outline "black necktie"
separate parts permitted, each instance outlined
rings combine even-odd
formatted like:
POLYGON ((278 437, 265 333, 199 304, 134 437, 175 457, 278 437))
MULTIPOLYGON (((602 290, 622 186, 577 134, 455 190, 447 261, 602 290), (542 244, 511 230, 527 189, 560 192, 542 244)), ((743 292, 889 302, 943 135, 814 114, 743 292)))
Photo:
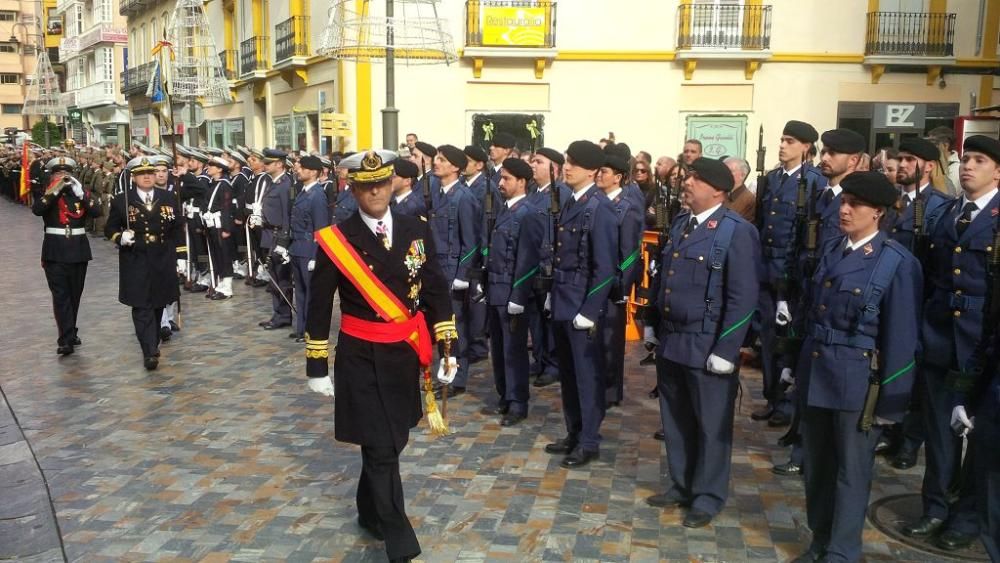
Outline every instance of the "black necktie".
POLYGON ((821 198, 824 208, 829 205, 832 201, 834 196, 833 191, 830 187, 824 190, 821 198))
POLYGON ((696 217, 692 216, 687 224, 684 229, 682 233, 684 237, 688 236, 698 225, 698 221, 696 217))
POLYGON ((972 222, 972 213, 978 209, 977 205, 972 202, 967 202, 963 207, 963 211, 956 224, 956 230, 959 236, 962 236, 972 222))
POLYGON ((853 249, 849 242, 848 242, 842 253, 842 257, 847 257, 852 251, 853 253, 853 249))

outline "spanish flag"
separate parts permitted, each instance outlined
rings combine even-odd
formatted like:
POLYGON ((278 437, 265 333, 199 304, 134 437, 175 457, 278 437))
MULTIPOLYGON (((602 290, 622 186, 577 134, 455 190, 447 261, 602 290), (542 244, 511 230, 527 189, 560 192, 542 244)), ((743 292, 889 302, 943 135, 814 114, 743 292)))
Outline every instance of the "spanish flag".
POLYGON ((27 203, 30 195, 30 185, 29 170, 30 166, 29 155, 29 144, 26 139, 22 144, 21 170, 19 190, 19 197, 23 202, 27 203))
POLYGON ((151 55, 155 57, 159 55, 162 49, 166 48, 169 54, 169 58, 171 61, 175 60, 175 55, 173 49, 173 44, 165 39, 161 39, 163 40, 158 41, 151 51, 151 55))

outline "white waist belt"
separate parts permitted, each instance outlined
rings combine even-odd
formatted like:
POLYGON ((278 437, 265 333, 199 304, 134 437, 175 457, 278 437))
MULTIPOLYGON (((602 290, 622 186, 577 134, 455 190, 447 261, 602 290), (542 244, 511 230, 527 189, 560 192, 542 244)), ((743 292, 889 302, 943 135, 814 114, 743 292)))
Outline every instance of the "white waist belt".
POLYGON ((86 235, 86 228, 72 228, 68 229, 64 228, 54 228, 48 227, 44 229, 46 234, 59 235, 63 235, 67 236, 72 235, 86 235))

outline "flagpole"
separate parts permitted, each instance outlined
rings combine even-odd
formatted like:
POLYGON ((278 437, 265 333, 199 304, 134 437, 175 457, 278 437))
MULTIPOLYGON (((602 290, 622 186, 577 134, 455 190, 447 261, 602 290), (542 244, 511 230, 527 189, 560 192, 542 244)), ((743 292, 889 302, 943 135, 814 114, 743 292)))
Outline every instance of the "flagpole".
MULTIPOLYGON (((172 146, 173 160, 176 166, 177 158, 176 123, 174 115, 174 110, 167 83, 164 77, 163 63, 162 58, 162 47, 158 52, 161 75, 161 84, 163 89, 165 100, 168 105, 172 146)), ((162 40, 161 47, 165 44, 170 51, 172 59, 173 54, 172 47, 167 41, 165 26, 162 32, 162 40)))

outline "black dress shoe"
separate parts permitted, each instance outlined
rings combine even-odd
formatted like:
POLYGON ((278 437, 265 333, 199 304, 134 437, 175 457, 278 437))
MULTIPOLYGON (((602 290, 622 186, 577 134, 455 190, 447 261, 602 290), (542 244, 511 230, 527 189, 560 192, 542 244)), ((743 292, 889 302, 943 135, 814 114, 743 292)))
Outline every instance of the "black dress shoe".
POLYGON ((655 365, 656 361, 655 354, 656 353, 650 352, 647 356, 640 360, 639 364, 640 366, 655 365))
POLYGON ((753 412, 751 415, 751 419, 757 421, 768 420, 772 415, 776 411, 768 405, 763 408, 753 412))
POLYGON ((570 469, 584 467, 594 460, 598 460, 600 456, 598 451, 585 450, 581 447, 577 447, 559 463, 561 467, 570 469))
POLYGON ((782 427, 790 425, 791 419, 788 415, 780 411, 775 411, 768 420, 767 424, 770 427, 782 427))
POLYGON ((576 447, 577 443, 569 438, 564 438, 553 443, 547 444, 544 449, 545 453, 560 455, 566 455, 571 453, 576 447))
POLYGON ((144 358, 144 366, 146 370, 152 371, 157 369, 158 365, 158 358, 154 356, 144 358))
POLYGON ((255 279, 250 283, 251 286, 256 288, 268 286, 268 282, 263 280, 255 279))
POLYGON ((665 434, 663 430, 662 429, 654 432, 653 437, 656 440, 661 441, 665 441, 665 434))
POLYGON ((502 403, 495 406, 486 406, 480 409, 480 413, 484 415, 493 416, 497 415, 501 416, 506 415, 509 411, 509 404, 502 403))
POLYGON ((300 336, 295 339, 296 344, 297 343, 303 343, 305 342, 305 338, 304 336, 300 336))
POLYGON ((691 528, 701 528, 706 526, 712 522, 713 516, 700 510, 692 509, 685 517, 682 523, 684 527, 691 528))
POLYGON ((890 461, 891 466, 899 470, 907 470, 915 466, 917 458, 917 451, 900 450, 890 461))
POLYGON ((949 551, 955 551, 967 548, 977 539, 978 535, 971 535, 953 530, 947 530, 939 536, 936 542, 937 547, 949 551))
POLYGON ((654 386, 648 393, 648 397, 651 399, 656 399, 660 396, 659 395, 658 387, 654 386))
POLYGON ((261 326, 266 330, 274 330, 286 327, 291 326, 291 322, 283 323, 277 323, 269 321, 262 325, 261 326))
POLYGON ((945 522, 941 519, 926 516, 922 516, 916 523, 905 525, 900 530, 903 535, 919 538, 931 536, 937 532, 944 526, 945 522))
POLYGON ((448 397, 452 398, 456 397, 465 393, 466 389, 465 387, 460 387, 450 386, 441 385, 434 390, 434 395, 437 400, 441 400, 445 389, 447 389, 448 397))
POLYGON ((809 547, 811 548, 809 550, 790 561, 790 563, 815 563, 821 560, 825 555, 825 551, 818 548, 809 547))
POLYGON ((301 337, 303 337, 303 333, 293 332, 288 335, 289 338, 293 339, 297 339, 301 337))
POLYGON ((83 345, 81 340, 78 336, 74 336, 71 343, 74 346, 79 346, 83 345))
POLYGON ((266 320, 258 323, 258 326, 263 327, 264 327, 270 323, 272 321, 268 320, 266 320))
POLYGON ((547 386, 558 382, 558 377, 555 375, 547 373, 543 373, 538 376, 532 386, 540 388, 547 386))
POLYGON ((648 505, 659 508, 678 507, 685 507, 690 506, 691 500, 680 498, 669 492, 664 493, 656 494, 646 498, 645 501, 648 505))
POLYGON ((234 271, 232 278, 236 280, 241 280, 245 279, 245 276, 239 273, 235 273, 234 271))
POLYGON ((215 300, 225 300, 230 299, 234 296, 230 295, 229 295, 219 292, 215 292, 210 298, 210 299, 215 300))
POLYGON ((359 526, 365 531, 376 539, 384 542, 384 537, 383 535, 376 525, 370 525, 359 518, 358 521, 359 526))
POLYGON ((802 466, 793 462, 789 462, 784 464, 776 465, 772 468, 772 473, 782 476, 791 476, 800 475, 802 472, 802 466))
POLYGON ((206 286, 199 284, 193 284, 190 290, 192 293, 207 292, 209 288, 206 286))
POLYGON ((606 410, 610 410, 611 408, 620 407, 621 405, 621 401, 615 400, 613 401, 607 401, 606 404, 606 410))
POLYGON ((170 328, 172 332, 178 332, 181 330, 179 326, 177 323, 171 320, 172 321, 169 321, 170 328))
POLYGON ((509 412, 503 416, 499 424, 504 427, 509 427, 514 426, 526 419, 526 415, 512 412, 509 412))
POLYGON ((171 338, 172 333, 169 327, 163 327, 161 326, 159 330, 159 337, 161 341, 167 341, 171 338))
POLYGON ((73 345, 70 344, 66 345, 61 345, 57 347, 57 354, 65 356, 73 354, 75 350, 73 345))

